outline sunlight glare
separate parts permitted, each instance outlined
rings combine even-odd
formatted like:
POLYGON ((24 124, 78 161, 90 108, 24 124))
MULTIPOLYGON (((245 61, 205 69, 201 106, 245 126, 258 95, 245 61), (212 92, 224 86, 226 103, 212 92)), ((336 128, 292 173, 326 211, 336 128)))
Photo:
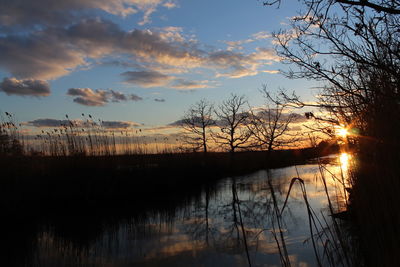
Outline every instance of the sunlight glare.
POLYGON ((343 172, 346 172, 348 170, 350 158, 351 158, 351 155, 345 152, 341 153, 341 154, 339 158, 341 167, 343 172))
POLYGON ((339 136, 343 138, 345 138, 349 133, 347 129, 343 127, 342 127, 338 129, 337 134, 339 136))

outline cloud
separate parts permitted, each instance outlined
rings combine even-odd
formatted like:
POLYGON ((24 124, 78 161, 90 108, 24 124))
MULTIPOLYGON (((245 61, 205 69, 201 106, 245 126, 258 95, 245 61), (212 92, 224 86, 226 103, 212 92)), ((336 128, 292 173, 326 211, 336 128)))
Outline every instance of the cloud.
POLYGON ((138 101, 143 99, 135 94, 124 94, 120 92, 112 90, 104 90, 98 89, 94 90, 90 88, 70 88, 67 93, 67 95, 75 97, 73 101, 79 104, 89 106, 104 106, 110 102, 133 101, 138 101))
POLYGON ((144 14, 141 22, 145 24, 151 21, 150 17, 156 10, 159 5, 169 8, 177 7, 174 3, 166 0, 78 0, 39 0, 31 1, 27 0, 25 1, 8 1, 1 5, 0 14, 0 29, 9 30, 16 27, 33 28, 40 26, 40 28, 47 26, 63 25, 64 26, 72 22, 76 22, 84 16, 95 16, 99 10, 114 15, 123 17, 140 12, 144 14))
MULTIPOLYGON (((23 123, 23 125, 35 127, 40 128, 55 128, 59 127, 68 126, 72 123, 78 127, 92 127, 100 124, 93 122, 89 124, 85 121, 79 119, 77 120, 61 120, 46 118, 42 119, 37 119, 23 123)), ((138 123, 130 121, 101 121, 101 127, 108 129, 124 129, 143 125, 138 123)))
POLYGON ((299 33, 294 30, 294 29, 290 29, 279 33, 274 34, 274 38, 271 43, 274 45, 280 45, 280 42, 277 40, 280 40, 285 43, 285 42, 289 42, 292 40, 297 38, 299 34, 299 33))
POLYGON ((259 73, 259 68, 263 65, 267 64, 271 62, 280 60, 273 49, 263 48, 256 48, 256 52, 249 54, 245 54, 240 52, 226 51, 219 51, 212 53, 209 57, 211 62, 218 68, 225 70, 225 72, 216 74, 218 78, 219 77, 240 78, 246 76, 253 76, 259 73))
POLYGON ((127 121, 102 121, 101 125, 106 128, 109 129, 124 129, 134 127, 142 126, 143 125, 135 122, 127 121))
POLYGON ((157 87, 166 86, 170 81, 174 79, 174 77, 163 74, 159 72, 153 71, 130 71, 120 74, 125 78, 125 82, 141 86, 146 88, 151 87, 157 87))
POLYGON ((100 19, 88 19, 64 28, 53 27, 20 36, 10 35, 0 36, 0 66, 19 78, 54 79, 65 75, 81 66, 88 66, 90 59, 101 59, 107 56, 130 55, 135 63, 148 63, 178 67, 193 67, 200 66, 202 59, 197 50, 179 42, 166 39, 165 32, 162 33, 136 29, 128 32, 121 30, 119 26, 109 21, 104 21, 100 19))
POLYGON ((169 124, 165 125, 165 127, 180 127, 184 125, 185 123, 184 124, 184 119, 180 119, 180 120, 175 121, 169 124))
POLYGON ((267 39, 272 37, 272 35, 264 31, 260 31, 251 35, 250 38, 242 40, 230 41, 222 41, 228 45, 227 49, 229 51, 237 50, 241 50, 245 47, 242 46, 245 44, 251 43, 262 40, 267 39))
MULTIPOLYGON (((72 70, 77 68, 78 66, 86 64, 84 53, 78 49, 74 49, 74 45, 62 41, 63 37, 54 35, 49 32, 38 32, 27 36, 0 36, 0 49, 3 53, 0 53, 0 66, 9 71, 10 73, 19 78, 41 79, 45 80, 57 78, 66 75, 72 70)), ((65 35, 65 32, 57 34, 65 35)))
POLYGON ((267 39, 272 37, 272 35, 264 31, 262 31, 252 34, 252 38, 254 38, 256 40, 260 40, 267 39))
POLYGON ((277 62, 281 60, 281 59, 276 53, 274 49, 262 47, 257 47, 255 52, 249 55, 248 59, 255 61, 273 61, 277 62))
POLYGON ((70 121, 66 120, 61 120, 45 118, 43 119, 38 119, 22 123, 24 125, 36 127, 40 128, 61 127, 64 125, 69 125, 70 123, 70 121))
MULTIPOLYGON (((304 114, 294 113, 294 118, 293 123, 304 123, 308 121, 307 117, 304 114)), ((287 114, 286 116, 288 116, 287 114)))
POLYGON ((146 24, 151 23, 151 17, 150 19, 151 14, 155 12, 156 8, 154 7, 149 7, 149 8, 145 10, 144 15, 142 21, 141 20, 138 24, 142 26, 146 24))
POLYGON ((247 40, 230 41, 223 41, 228 45, 227 49, 228 51, 232 51, 237 49, 238 50, 242 50, 243 48, 243 46, 241 45, 245 44, 250 43, 255 41, 252 39, 245 39, 247 40))
POLYGON ((171 9, 177 7, 177 4, 172 2, 167 2, 163 4, 163 6, 169 9, 171 9))
POLYGON ((194 81, 182 79, 176 79, 172 85, 170 87, 175 89, 182 90, 191 90, 196 89, 212 87, 208 84, 208 81, 194 81))
POLYGON ((185 42, 185 38, 182 34, 183 30, 183 28, 179 27, 168 26, 168 27, 161 28, 159 34, 162 39, 165 40, 173 42, 183 43, 185 42))
MULTIPOLYGON (((56 26, 40 28, 22 35, 8 34, 0 35, 0 68, 5 69, 18 79, 30 79, 49 80, 64 76, 80 68, 87 68, 99 63, 103 60, 109 60, 107 64, 116 64, 120 66, 133 68, 135 70, 123 73, 126 82, 145 87, 164 86, 176 79, 172 74, 184 73, 198 69, 206 69, 215 71, 217 77, 239 78, 258 74, 261 66, 279 60, 272 49, 258 48, 252 53, 239 52, 226 50, 218 50, 208 47, 202 50, 200 44, 195 40, 182 34, 182 29, 178 27, 168 27, 160 29, 146 30, 135 29, 128 31, 124 31, 115 23, 98 18, 82 20, 76 23, 71 23, 66 26, 56 26), (125 61, 112 60, 123 56, 125 61)), ((150 4, 151 0, 143 1, 150 4)))
POLYGON ((155 98, 154 101, 159 102, 165 102, 166 100, 162 98, 155 98))
POLYGON ((15 78, 4 78, 0 85, 0 91, 4 92, 8 95, 31 96, 41 97, 50 95, 50 87, 47 82, 42 80, 26 79, 19 80, 15 78))
MULTIPOLYGON (((165 127, 181 127, 185 125, 185 119, 180 119, 164 126, 165 127)), ((195 117, 194 116, 193 121, 197 126, 197 127, 201 127, 201 118, 199 117, 195 117)), ((211 126, 216 126, 220 124, 220 122, 215 120, 213 120, 210 125, 211 126)))
POLYGON ((171 88, 179 90, 190 90, 211 87, 207 80, 203 81, 197 81, 187 80, 182 78, 178 78, 174 76, 163 74, 159 72, 155 71, 130 71, 120 74, 125 78, 125 82, 147 88, 154 87, 164 87, 171 88))
MULTIPOLYGON (((281 121, 285 121, 289 119, 290 116, 291 118, 291 122, 292 124, 297 123, 303 123, 307 121, 307 117, 302 114, 296 113, 289 109, 285 109, 283 113, 281 113, 280 118, 281 121)), ((268 120, 270 114, 275 115, 276 113, 276 109, 267 109, 264 107, 257 107, 259 108, 254 108, 253 111, 257 111, 255 115, 261 118, 268 120)))
POLYGON ((264 70, 261 72, 272 74, 276 74, 280 72, 279 70, 264 70))
POLYGON ((127 95, 117 91, 111 90, 110 90, 112 98, 111 96, 112 101, 111 99, 112 102, 129 101, 127 100, 136 101, 142 100, 144 99, 134 94, 129 94, 127 95))

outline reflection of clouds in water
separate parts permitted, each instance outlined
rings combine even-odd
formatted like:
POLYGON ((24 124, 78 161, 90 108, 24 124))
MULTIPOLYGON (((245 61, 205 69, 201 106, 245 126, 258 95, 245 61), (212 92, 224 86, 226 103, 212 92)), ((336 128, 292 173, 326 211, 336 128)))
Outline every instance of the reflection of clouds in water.
POLYGON ((161 240, 160 241, 160 249, 155 250, 148 253, 146 258, 150 258, 169 257, 178 255, 185 252, 190 252, 194 254, 199 250, 202 250, 206 248, 204 242, 195 240, 191 240, 189 236, 184 234, 180 234, 161 240))
MULTIPOLYGON (((238 211, 239 206, 243 219, 243 226, 246 236, 252 262, 255 265, 279 266, 279 249, 271 231, 278 232, 271 196, 271 189, 268 183, 266 171, 261 171, 234 179, 227 178, 218 183, 212 191, 203 191, 201 197, 187 203, 182 207, 177 207, 172 216, 163 217, 159 214, 150 214, 141 222, 123 222, 112 235, 119 238, 109 239, 106 234, 92 245, 90 249, 93 253, 89 255, 82 255, 86 262, 96 262, 97 266, 123 266, 122 262, 132 262, 139 265, 143 264, 168 266, 205 265, 238 266, 247 266, 246 258, 238 211), (239 202, 233 198, 233 185, 236 186, 239 202)), ((292 266, 315 266, 315 260, 311 242, 303 242, 310 237, 307 213, 300 187, 296 183, 293 187, 284 215, 282 227, 285 240, 292 266)), ((320 215, 320 211, 327 215, 327 201, 319 167, 314 164, 294 167, 271 170, 269 174, 271 178, 279 208, 283 207, 291 179, 298 176, 304 180, 309 201, 316 214, 320 215)), ((341 171, 340 165, 327 164, 322 171, 329 187, 328 192, 336 195, 340 190, 335 186, 338 182, 332 175, 340 177, 341 171)), ((42 247, 50 248, 48 255, 57 262, 63 257, 57 253, 51 238, 46 237, 41 240, 42 247)), ((67 255, 74 255, 74 251, 68 249, 67 255)))

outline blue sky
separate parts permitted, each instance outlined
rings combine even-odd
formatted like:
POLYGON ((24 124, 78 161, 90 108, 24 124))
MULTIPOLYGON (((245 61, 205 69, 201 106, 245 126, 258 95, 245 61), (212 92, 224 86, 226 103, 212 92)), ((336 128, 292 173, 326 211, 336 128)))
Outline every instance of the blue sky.
POLYGON ((82 112, 109 121, 129 121, 151 127, 162 126, 178 120, 189 106, 204 97, 216 103, 228 98, 231 93, 246 95, 251 105, 256 106, 263 104, 258 89, 266 83, 272 91, 281 88, 294 90, 306 100, 310 100, 313 92, 309 88, 315 85, 311 82, 287 79, 275 71, 289 67, 281 64, 273 49, 271 33, 284 27, 289 17, 295 16, 300 8, 295 1, 284 1, 280 8, 263 6, 262 1, 226 0, 211 1, 179 0, 175 1, 153 0, 61 0, 57 1, 45 0, 12 2, 0 0, 2 8, 0 14, 0 110, 13 113, 19 122, 24 122, 47 118, 63 119, 66 113, 72 118, 78 118, 82 112))

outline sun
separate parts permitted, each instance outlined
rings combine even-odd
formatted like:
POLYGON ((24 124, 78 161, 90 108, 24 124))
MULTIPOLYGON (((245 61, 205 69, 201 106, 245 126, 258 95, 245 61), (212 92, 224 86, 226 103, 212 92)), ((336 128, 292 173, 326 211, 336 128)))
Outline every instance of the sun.
POLYGON ((344 127, 340 127, 337 131, 337 135, 343 138, 347 137, 349 134, 348 130, 345 128, 344 127))

